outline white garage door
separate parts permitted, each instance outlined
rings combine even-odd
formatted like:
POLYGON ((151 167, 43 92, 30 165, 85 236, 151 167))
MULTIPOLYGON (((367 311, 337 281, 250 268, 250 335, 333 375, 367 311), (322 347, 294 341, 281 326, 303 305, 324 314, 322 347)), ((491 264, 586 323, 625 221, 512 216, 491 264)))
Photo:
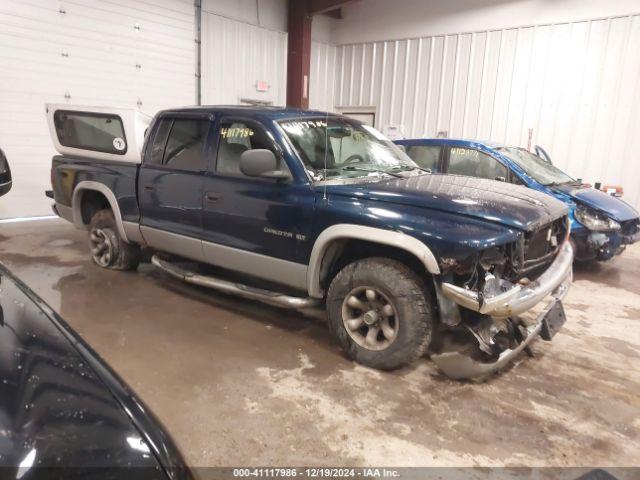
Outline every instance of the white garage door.
POLYGON ((155 113, 158 109, 194 103, 196 89, 195 66, 195 12, 192 0, 68 0, 57 2, 50 0, 1 0, 0 5, 0 145, 9 159, 14 179, 12 192, 0 199, 0 218, 45 215, 51 213, 50 200, 44 197, 44 191, 50 188, 50 161, 55 152, 50 141, 44 110, 44 102, 113 106, 137 106, 149 113, 155 113))

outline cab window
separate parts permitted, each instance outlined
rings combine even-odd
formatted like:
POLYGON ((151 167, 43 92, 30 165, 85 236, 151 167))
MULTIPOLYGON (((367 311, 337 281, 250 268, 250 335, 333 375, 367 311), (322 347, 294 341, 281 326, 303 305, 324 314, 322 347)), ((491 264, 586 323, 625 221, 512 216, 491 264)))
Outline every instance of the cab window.
POLYGON ((506 167, 492 157, 476 149, 457 147, 451 147, 448 168, 448 174, 453 174, 476 177, 480 178, 505 180, 508 176, 508 172, 506 167))
POLYGON ((187 119, 175 118, 166 143, 166 147, 164 151, 163 164, 174 169, 189 171, 202 171, 206 169, 206 161, 204 153, 204 146, 209 124, 209 120, 193 119, 187 119))
POLYGON ((163 118, 160 122, 155 132, 148 163, 154 165, 158 165, 162 164, 167 139, 172 126, 173 120, 169 118, 163 118))
POLYGON ((243 152, 253 149, 267 149, 277 154, 273 141, 263 129, 250 123, 239 121, 228 120, 220 122, 219 137, 216 167, 216 172, 235 176, 243 176, 240 167, 240 158, 243 152))
POLYGON ((406 151, 410 158, 422 168, 431 170, 433 172, 437 171, 442 147, 430 145, 416 145, 412 146, 407 146, 406 151))

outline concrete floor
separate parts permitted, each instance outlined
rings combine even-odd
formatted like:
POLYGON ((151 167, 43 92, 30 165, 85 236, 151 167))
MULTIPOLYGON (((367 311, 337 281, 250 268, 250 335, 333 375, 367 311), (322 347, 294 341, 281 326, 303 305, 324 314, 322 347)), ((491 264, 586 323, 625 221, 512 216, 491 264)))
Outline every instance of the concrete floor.
POLYGON ((534 356, 484 383, 461 383, 444 378, 426 358, 411 368, 387 374, 350 363, 339 351, 321 320, 184 285, 144 264, 136 274, 106 271, 91 264, 87 251, 86 234, 57 219, 15 224, 0 224, 0 259, 56 309, 124 378, 164 422, 192 466, 287 465, 390 466, 638 466, 640 448, 640 245, 630 249, 613 262, 577 268, 575 283, 565 302, 568 322, 552 343, 536 342, 534 356))

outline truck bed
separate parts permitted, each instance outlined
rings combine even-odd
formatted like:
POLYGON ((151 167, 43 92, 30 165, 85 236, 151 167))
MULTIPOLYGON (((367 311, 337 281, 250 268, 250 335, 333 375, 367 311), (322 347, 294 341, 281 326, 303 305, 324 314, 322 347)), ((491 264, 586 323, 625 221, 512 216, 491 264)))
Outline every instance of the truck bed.
MULTIPOLYGON (((75 157, 59 155, 52 158, 52 185, 59 215, 73 222, 73 214, 72 209, 74 192, 79 184, 86 182, 93 182, 107 187, 115 196, 123 221, 132 222, 138 222, 140 215, 136 196, 139 165, 135 163, 117 162, 84 157, 75 157)), ((89 215, 89 212, 82 212, 82 216, 89 215)))

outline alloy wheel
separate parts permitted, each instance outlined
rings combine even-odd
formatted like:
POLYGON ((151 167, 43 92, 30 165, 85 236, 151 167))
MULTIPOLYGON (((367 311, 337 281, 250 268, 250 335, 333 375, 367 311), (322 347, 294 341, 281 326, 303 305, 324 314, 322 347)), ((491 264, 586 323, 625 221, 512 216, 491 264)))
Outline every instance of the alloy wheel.
POLYGON ((93 259, 99 266, 108 267, 110 264, 114 255, 114 246, 111 240, 111 238, 104 229, 96 228, 90 231, 90 240, 91 254, 93 259))
POLYGON ((375 287, 361 286, 353 289, 345 298, 342 305, 342 318, 345 329, 351 338, 360 346, 367 349, 377 351, 387 349, 397 336, 399 323, 396 308, 386 295, 375 287))

